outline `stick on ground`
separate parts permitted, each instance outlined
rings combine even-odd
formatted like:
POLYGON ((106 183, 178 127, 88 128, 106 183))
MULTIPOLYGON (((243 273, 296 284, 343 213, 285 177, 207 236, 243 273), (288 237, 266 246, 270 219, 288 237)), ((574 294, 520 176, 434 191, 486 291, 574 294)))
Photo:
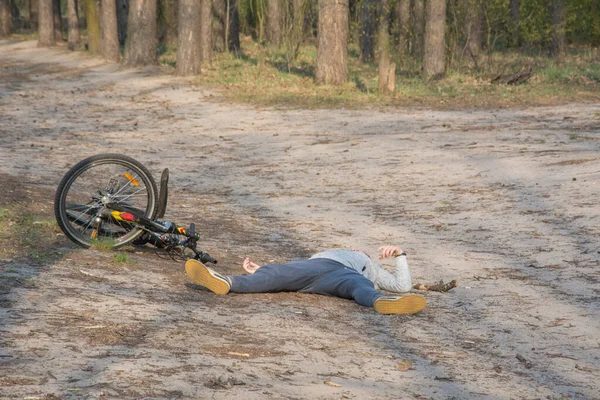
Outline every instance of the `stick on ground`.
POLYGON ((447 292, 454 288, 458 286, 458 280, 453 280, 445 284, 441 279, 438 283, 424 284, 414 284, 413 289, 428 291, 447 292))

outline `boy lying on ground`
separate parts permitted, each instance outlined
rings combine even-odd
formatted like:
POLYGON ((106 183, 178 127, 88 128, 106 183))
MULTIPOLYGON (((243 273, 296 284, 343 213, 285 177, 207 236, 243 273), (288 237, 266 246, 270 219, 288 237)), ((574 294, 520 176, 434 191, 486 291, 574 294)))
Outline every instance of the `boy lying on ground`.
POLYGON ((376 290, 380 289, 400 293, 411 291, 412 281, 406 255, 401 249, 395 246, 383 246, 378 249, 381 253, 380 259, 395 257, 396 261, 395 276, 376 263, 364 252, 353 250, 328 250, 315 254, 309 259, 292 261, 284 264, 270 264, 259 266, 246 257, 242 266, 250 275, 225 276, 205 266, 197 260, 187 260, 186 265, 186 272, 193 282, 208 289, 217 294, 238 293, 301 292, 335 296, 353 300, 361 305, 374 308, 376 312, 383 314, 413 314, 423 309, 427 303, 422 296, 411 294, 403 296, 386 296, 376 290))

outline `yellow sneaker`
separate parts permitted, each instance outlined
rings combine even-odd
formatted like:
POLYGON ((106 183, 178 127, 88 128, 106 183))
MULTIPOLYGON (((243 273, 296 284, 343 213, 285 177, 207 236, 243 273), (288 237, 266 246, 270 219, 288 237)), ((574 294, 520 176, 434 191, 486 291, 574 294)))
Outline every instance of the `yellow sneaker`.
POLYGON ((187 274, 195 284, 205 287, 213 292, 217 294, 227 294, 230 290, 230 282, 226 277, 218 273, 207 267, 199 261, 191 259, 186 262, 185 266, 187 274))
POLYGON ((403 296, 386 296, 378 298, 375 302, 374 307, 375 311, 381 314, 413 314, 422 310, 426 305, 426 301, 424 297, 418 295, 410 294, 403 296))

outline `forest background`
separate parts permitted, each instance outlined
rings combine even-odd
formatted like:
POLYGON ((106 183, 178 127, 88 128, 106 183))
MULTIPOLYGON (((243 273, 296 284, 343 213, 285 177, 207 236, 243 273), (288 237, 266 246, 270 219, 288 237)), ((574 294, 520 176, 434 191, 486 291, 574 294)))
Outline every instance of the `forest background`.
POLYGON ((52 46, 67 41, 69 49, 83 51, 132 66, 165 65, 173 67, 178 75, 197 75, 198 81, 223 89, 228 98, 268 105, 287 105, 308 107, 357 106, 365 104, 430 105, 441 107, 491 107, 556 104, 577 101, 597 101, 600 85, 600 3, 595 0, 284 0, 0 0, 0 37, 39 39, 39 46, 52 46))

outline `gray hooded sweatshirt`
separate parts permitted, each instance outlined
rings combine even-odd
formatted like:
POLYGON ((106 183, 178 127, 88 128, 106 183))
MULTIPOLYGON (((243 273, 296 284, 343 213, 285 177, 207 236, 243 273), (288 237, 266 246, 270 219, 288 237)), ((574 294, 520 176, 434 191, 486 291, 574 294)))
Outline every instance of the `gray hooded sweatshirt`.
POLYGON ((374 283, 375 288, 399 293, 411 291, 412 283, 410 271, 407 261, 406 255, 401 255, 396 257, 395 276, 373 261, 365 254, 357 251, 347 250, 327 250, 311 256, 311 259, 320 258, 330 259, 339 262, 345 266, 355 270, 374 283))

